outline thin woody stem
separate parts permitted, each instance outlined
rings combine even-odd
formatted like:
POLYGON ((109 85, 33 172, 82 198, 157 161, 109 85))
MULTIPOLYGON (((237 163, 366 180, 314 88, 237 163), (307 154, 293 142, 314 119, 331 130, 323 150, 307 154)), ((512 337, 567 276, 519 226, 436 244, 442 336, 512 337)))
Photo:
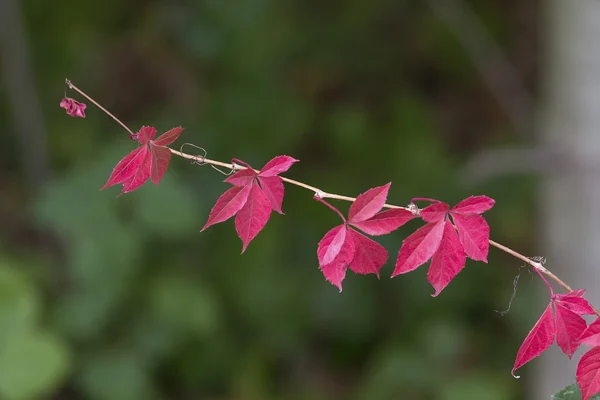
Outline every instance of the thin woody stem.
MULTIPOLYGON (((540 274, 544 274, 568 292, 572 292, 572 288, 551 272, 545 268, 542 262, 536 261, 490 239, 489 244, 530 265, 539 273, 541 278, 548 284, 547 280, 540 274)), ((284 182, 306 189, 314 193, 318 199, 332 208, 328 203, 321 200, 327 198, 345 201, 354 202, 357 198, 328 193, 316 187, 291 179, 285 177, 281 177, 284 182)), ((233 171, 246 169, 248 168, 237 164, 225 163, 220 161, 212 160, 202 156, 189 154, 169 148, 172 154, 196 162, 201 165, 206 164, 225 168, 233 171)), ((128 132, 133 135, 133 132, 122 122, 107 110, 94 100, 74 85, 67 78, 66 83, 70 88, 76 91, 107 114, 124 128, 128 132)), ((405 209, 418 216, 421 210, 416 207, 405 207, 389 204, 384 204, 385 208, 405 209)), ((600 316, 600 311, 592 307, 597 315, 600 316)), ((253 170, 258 173, 258 170, 253 170)))

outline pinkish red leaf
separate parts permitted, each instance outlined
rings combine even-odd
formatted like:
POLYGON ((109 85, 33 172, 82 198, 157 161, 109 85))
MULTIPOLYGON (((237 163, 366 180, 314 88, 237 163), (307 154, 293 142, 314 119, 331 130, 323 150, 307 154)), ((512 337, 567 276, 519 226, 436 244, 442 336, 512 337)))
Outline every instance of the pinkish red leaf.
POLYGON ((370 235, 383 235, 388 234, 403 225, 407 222, 415 218, 415 215, 409 211, 404 209, 390 209, 376 214, 368 220, 359 222, 354 222, 350 221, 350 224, 370 235))
POLYGON ((159 146, 167 146, 171 144, 175 141, 177 140, 183 130, 181 126, 170 129, 169 131, 168 131, 164 133, 155 140, 153 140, 153 144, 159 146))
POLYGON ((430 259, 439 247, 444 231, 445 222, 443 219, 435 223, 430 223, 420 228, 404 240, 397 259, 395 268, 392 277, 412 271, 430 259))
POLYGON ((436 292, 431 296, 436 297, 465 266, 466 258, 465 252, 455 231, 450 221, 446 219, 442 238, 439 246, 432 258, 431 264, 428 273, 428 280, 434 288, 436 292))
POLYGON ((257 175, 255 171, 251 169, 244 169, 237 172, 230 176, 224 181, 231 184, 235 186, 243 186, 248 185, 253 182, 254 179, 257 175))
POLYGON ((151 143, 150 146, 151 159, 150 170, 150 175, 151 179, 154 184, 159 185, 160 182, 166 171, 170 161, 171 157, 171 152, 168 147, 158 146, 151 143))
POLYGON ((237 213, 245 205, 253 185, 248 185, 243 187, 234 186, 221 195, 212 209, 207 222, 201 231, 203 231, 212 225, 225 221, 237 213))
POLYGON ((251 185, 251 190, 245 204, 237 214, 235 220, 235 227, 237 232, 243 243, 242 253, 245 251, 248 245, 264 227, 268 221, 270 217, 272 209, 269 200, 263 191, 256 183, 251 185))
POLYGON ((370 189, 359 195, 351 205, 349 210, 348 217, 349 222, 361 222, 369 219, 375 215, 382 208, 386 201, 389 189, 391 183, 370 189))
POLYGON ((514 372, 523 365, 540 355, 552 345, 556 331, 554 323, 552 308, 552 304, 550 303, 525 339, 518 351, 514 366, 511 373, 515 378, 514 372))
MULTIPOLYGON (((321 265, 321 269, 326 279, 327 280, 339 288, 340 292, 342 291, 342 286, 341 284, 345 276, 348 265, 354 258, 356 249, 352 236, 347 231, 345 238, 337 255, 333 261, 325 265, 321 265)), ((346 225, 342 225, 344 230, 349 230, 346 225)))
POLYGON ((284 196, 284 187, 282 179, 278 176, 273 176, 269 177, 259 177, 258 180, 260 184, 262 189, 269 200, 271 205, 272 209, 280 214, 283 214, 282 209, 282 204, 284 196))
POLYGON ((113 185, 123 183, 133 178, 133 176, 137 173, 138 169, 142 166, 146 157, 148 151, 147 146, 140 146, 125 156, 114 168, 107 182, 101 189, 102 190, 113 185))
POLYGON ((124 194, 135 190, 142 186, 148 179, 150 175, 150 170, 149 166, 151 162, 151 157, 150 153, 147 148, 147 146, 143 146, 144 150, 140 153, 144 155, 144 157, 142 164, 131 178, 123 183, 123 188, 120 194, 124 194))
POLYGON ((583 318, 559 303, 555 303, 555 312, 556 334, 557 344, 568 357, 570 360, 580 344, 579 338, 587 326, 586 322, 583 318))
POLYGON ((440 203, 435 203, 428 206, 421 210, 420 215, 423 220, 427 222, 434 223, 439 221, 444 218, 447 214, 449 210, 449 205, 445 203, 439 202, 440 203))
POLYGON ((486 196, 472 196, 457 204, 451 211, 452 213, 471 214, 481 214, 486 211, 492 208, 495 203, 494 200, 486 196))
POLYGON ((138 131, 137 136, 137 138, 138 142, 144 145, 148 144, 149 143, 151 139, 153 139, 157 132, 155 128, 153 127, 148 126, 144 126, 138 131))
POLYGON ((582 333, 579 338, 579 341, 583 344, 590 346, 597 347, 595 346, 600 346, 600 316, 588 326, 582 333))
POLYGON ((596 314, 594 310, 587 300, 583 297, 585 293, 585 290, 580 289, 564 294, 556 294, 554 297, 555 301, 560 302, 564 306, 579 315, 591 315, 596 314))
POLYGON ((65 97, 60 101, 60 107, 65 109, 67 114, 74 117, 78 117, 85 118, 85 112, 86 104, 77 101, 71 98, 65 97))
POLYGON ((467 256, 474 260, 487 262, 487 257, 489 249, 489 237, 490 229, 485 219, 481 216, 475 214, 471 215, 455 214, 451 213, 455 225, 458 231, 458 235, 463 246, 467 256))
POLYGON ((378 243, 356 231, 350 228, 348 232, 354 244, 355 250, 354 256, 348 267, 356 274, 364 274, 375 273, 379 278, 379 271, 383 265, 387 262, 388 256, 387 250, 378 243))
POLYGON ((582 356, 577 366, 576 375, 577 381, 582 393, 582 400, 587 400, 594 395, 600 392, 600 347, 594 347, 582 356))
POLYGON ((288 156, 282 155, 283 156, 278 156, 269 161, 259 172, 259 176, 264 177, 269 177, 274 176, 287 171, 293 164, 300 161, 288 156))
POLYGON ((317 253, 320 266, 329 264, 339 255, 346 240, 347 228, 346 224, 342 224, 333 228, 324 235, 318 245, 317 253))

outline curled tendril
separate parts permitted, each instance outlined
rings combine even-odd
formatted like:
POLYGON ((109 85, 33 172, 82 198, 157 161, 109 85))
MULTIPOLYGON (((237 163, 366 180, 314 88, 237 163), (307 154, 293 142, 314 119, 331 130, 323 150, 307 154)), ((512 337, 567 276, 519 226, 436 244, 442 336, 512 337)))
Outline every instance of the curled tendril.
MULTIPOLYGON (((204 154, 200 155, 195 155, 194 159, 191 159, 191 163, 200 166, 208 164, 204 161, 207 156, 207 151, 203 148, 194 144, 190 143, 183 143, 180 148, 180 152, 184 153, 184 147, 187 145, 193 147, 198 150, 199 150, 204 154)), ((228 172, 226 172, 215 166, 210 164, 211 167, 222 174, 227 176, 232 174, 234 171, 233 169, 228 172)))

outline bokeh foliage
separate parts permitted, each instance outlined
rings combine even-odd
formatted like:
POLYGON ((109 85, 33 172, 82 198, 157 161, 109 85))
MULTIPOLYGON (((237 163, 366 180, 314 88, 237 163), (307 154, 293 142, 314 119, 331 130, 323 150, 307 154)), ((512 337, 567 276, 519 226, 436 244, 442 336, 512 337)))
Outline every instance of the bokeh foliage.
MULTIPOLYGON (((161 132, 179 124, 186 128, 177 145, 188 141, 207 149, 210 157, 226 161, 234 156, 259 167, 274 155, 287 154, 302 160, 286 175, 347 196, 392 181, 390 203, 407 204, 412 197, 435 197, 453 203, 472 194, 485 193, 498 201, 488 217, 494 238, 527 254, 531 240, 533 179, 515 176, 496 178, 475 186, 463 183, 461 166, 480 149, 519 141, 451 30, 435 17, 425 2, 380 0, 319 1, 299 0, 79 2, 28 1, 22 4, 34 70, 49 137, 53 176, 39 195, 28 191, 20 168, 28 160, 15 156, 15 130, 9 117, 0 119, 2 140, 3 215, 8 216, 0 243, 0 397, 8 399, 42 398, 116 400, 153 399, 443 399, 524 399, 526 380, 515 381, 510 375, 514 356, 535 315, 541 312, 526 273, 510 313, 503 317, 493 311, 506 308, 520 264, 492 250, 489 265, 472 262, 437 299, 431 298, 425 270, 388 280, 402 239, 419 225, 415 222, 380 241, 391 253, 381 278, 348 275, 342 295, 322 278, 316 259, 316 243, 339 217, 311 199, 312 193, 286 186, 285 216, 275 215, 243 256, 231 222, 198 233, 217 197, 227 186, 218 172, 175 158, 160 187, 149 186, 116 199, 117 188, 99 192, 117 161, 133 147, 126 133, 90 104, 85 121, 68 118, 58 106, 66 75, 134 129, 151 124, 161 132)), ((526 34, 511 28, 517 3, 486 0, 477 8, 498 41, 509 49, 526 34)), ((2 115, 9 116, 10 99, 3 95, 2 115)))

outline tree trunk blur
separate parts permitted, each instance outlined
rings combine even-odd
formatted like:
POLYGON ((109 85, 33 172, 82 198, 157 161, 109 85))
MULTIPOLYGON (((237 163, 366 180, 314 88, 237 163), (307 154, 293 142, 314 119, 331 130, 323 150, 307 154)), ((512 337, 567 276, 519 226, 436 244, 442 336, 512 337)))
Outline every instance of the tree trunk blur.
MULTIPOLYGON (((543 241, 542 252, 548 259, 548 267, 574 288, 588 288, 588 299, 596 306, 600 306, 600 0, 547 0, 545 7, 545 17, 542 35, 546 44, 540 65, 543 73, 539 131, 542 144, 558 156, 545 174, 540 193, 540 237, 543 241)), ((551 350, 534 362, 537 377, 531 398, 538 399, 549 399, 551 394, 575 381, 575 369, 580 356, 587 348, 580 349, 570 362, 554 345, 551 350)))

